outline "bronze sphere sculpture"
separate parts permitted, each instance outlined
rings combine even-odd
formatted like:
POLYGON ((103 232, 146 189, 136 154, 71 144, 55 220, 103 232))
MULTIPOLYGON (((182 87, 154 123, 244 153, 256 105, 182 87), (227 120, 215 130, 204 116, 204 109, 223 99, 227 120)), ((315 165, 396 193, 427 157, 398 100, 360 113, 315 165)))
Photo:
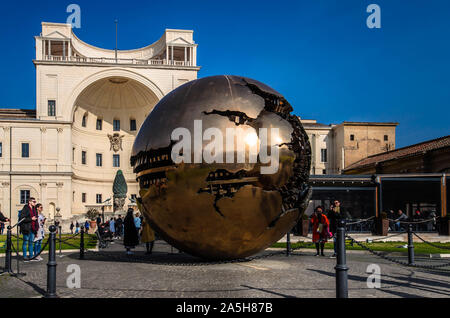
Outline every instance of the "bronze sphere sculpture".
POLYGON ((308 138, 297 116, 289 114, 293 109, 283 96, 263 83, 247 78, 235 76, 214 76, 191 81, 172 91, 158 103, 143 124, 134 142, 131 161, 140 189, 138 206, 152 227, 162 238, 177 248, 192 255, 214 260, 243 258, 254 254, 273 244, 295 225, 304 211, 310 197, 310 188, 308 184, 311 151, 308 138))

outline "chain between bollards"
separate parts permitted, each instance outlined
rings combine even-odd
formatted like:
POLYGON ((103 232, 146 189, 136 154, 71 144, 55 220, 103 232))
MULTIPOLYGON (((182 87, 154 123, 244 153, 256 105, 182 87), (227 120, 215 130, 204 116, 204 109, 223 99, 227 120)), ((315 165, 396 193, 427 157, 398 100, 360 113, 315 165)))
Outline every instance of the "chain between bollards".
POLYGON ((337 256, 336 260, 337 260, 335 268, 336 272, 336 298, 348 298, 348 268, 346 264, 346 258, 345 235, 345 220, 339 220, 337 230, 337 242, 336 240, 337 248, 337 256))
POLYGON ((49 245, 49 256, 47 266, 47 291, 45 297, 48 298, 57 298, 56 291, 56 265, 57 267, 56 258, 56 227, 52 224, 49 229, 50 230, 49 245))
POLYGON ((84 227, 82 224, 80 234, 80 250, 79 259, 84 259, 84 227))
POLYGON ((413 235, 412 224, 409 224, 408 227, 408 265, 413 265, 415 261, 414 258, 414 252, 413 235))

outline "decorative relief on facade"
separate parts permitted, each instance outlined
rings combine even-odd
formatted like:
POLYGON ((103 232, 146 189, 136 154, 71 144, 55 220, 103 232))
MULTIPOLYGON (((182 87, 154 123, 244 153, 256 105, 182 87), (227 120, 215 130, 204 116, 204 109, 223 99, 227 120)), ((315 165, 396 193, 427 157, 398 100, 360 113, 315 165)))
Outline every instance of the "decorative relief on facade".
POLYGON ((46 133, 47 129, 46 127, 41 127, 40 130, 42 133, 46 133))
POLYGON ((5 187, 9 187, 10 183, 8 182, 2 182, 2 186, 5 187))
POLYGON ((63 187, 64 183, 62 182, 57 182, 56 185, 58 187, 63 187))
POLYGON ((10 127, 8 126, 4 127, 3 128, 4 132, 9 132, 10 131, 10 127))
POLYGON ((112 151, 117 152, 120 150, 123 150, 122 145, 122 140, 125 135, 120 135, 119 133, 115 133, 112 135, 109 134, 107 135, 110 141, 111 147, 110 145, 110 150, 114 150, 112 151))
POLYGON ((47 183, 43 182, 41 182, 40 185, 42 187, 46 187, 47 185, 47 183))
POLYGON ((64 132, 63 131, 63 128, 61 127, 59 128, 57 128, 57 132, 60 133, 64 132))

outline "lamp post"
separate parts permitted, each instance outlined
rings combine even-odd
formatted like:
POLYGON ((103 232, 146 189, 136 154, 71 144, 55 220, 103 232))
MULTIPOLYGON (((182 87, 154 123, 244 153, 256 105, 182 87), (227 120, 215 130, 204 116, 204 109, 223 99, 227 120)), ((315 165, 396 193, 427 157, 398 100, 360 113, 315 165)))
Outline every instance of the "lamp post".
POLYGON ((59 232, 60 230, 61 232, 60 221, 60 220, 62 217, 60 213, 60 208, 58 207, 56 207, 56 213, 54 215, 54 224, 59 232))
POLYGON ((111 201, 111 197, 102 202, 102 223, 105 223, 104 213, 105 205, 111 201))

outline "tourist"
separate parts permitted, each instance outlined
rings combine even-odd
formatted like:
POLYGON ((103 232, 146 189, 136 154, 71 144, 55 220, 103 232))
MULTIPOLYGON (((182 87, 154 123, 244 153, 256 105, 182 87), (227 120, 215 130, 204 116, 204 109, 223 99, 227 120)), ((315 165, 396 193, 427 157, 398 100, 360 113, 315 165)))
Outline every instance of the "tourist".
POLYGON ((1 211, 0 213, 0 233, 2 236, 4 231, 5 225, 4 221, 5 222, 9 222, 9 219, 5 217, 2 213, 1 211))
POLYGON ((122 237, 123 231, 123 221, 120 214, 119 214, 118 218, 115 223, 116 232, 115 230, 116 236, 120 239, 122 237))
POLYGON ((135 225, 138 233, 139 235, 141 228, 141 218, 139 217, 139 213, 136 213, 134 220, 135 225))
POLYGON ((78 221, 76 221, 75 227, 76 231, 75 229, 75 234, 78 234, 79 233, 80 225, 78 221))
POLYGON ((99 226, 102 222, 102 219, 100 214, 98 214, 98 216, 96 220, 97 228, 99 228, 99 226))
POLYGON ((315 256, 320 256, 318 255, 324 256, 324 246, 327 241, 329 234, 329 221, 327 217, 323 213, 323 206, 318 206, 315 210, 311 219, 311 221, 313 228, 313 241, 315 244, 317 252, 315 256), (319 246, 320 248, 320 254, 319 251, 319 246))
POLYGON ((70 230, 72 235, 73 233, 73 229, 74 227, 73 220, 70 225, 70 230))
POLYGON ((139 241, 138 232, 134 222, 133 212, 133 208, 129 208, 126 216, 124 220, 124 238, 123 242, 125 247, 127 251, 127 255, 129 255, 133 253, 129 249, 133 248, 139 244, 139 241))
POLYGON ((401 224, 403 220, 404 223, 408 218, 406 214, 405 215, 401 209, 399 209, 398 212, 398 218, 394 221, 395 223, 395 227, 396 231, 401 231, 403 228, 401 224))
POLYGON ((142 225, 141 241, 146 244, 146 254, 151 254, 154 244, 155 239, 155 235, 153 230, 147 220, 144 218, 142 225))
POLYGON ((22 246, 23 256, 23 261, 28 262, 32 258, 34 253, 33 246, 34 237, 37 232, 38 228, 38 215, 35 208, 36 202, 35 198, 29 197, 27 205, 26 203, 20 213, 20 220, 24 220, 20 224, 21 233, 23 234, 23 242, 22 246), (28 249, 29 257, 27 257, 27 245, 28 249))
POLYGON ((342 214, 340 212, 340 202, 336 199, 333 204, 332 204, 328 213, 328 217, 330 226, 330 231, 333 235, 333 240, 334 252, 331 258, 335 258, 337 253, 336 233, 337 233, 338 222, 343 218, 342 214))
POLYGON ((115 222, 114 218, 111 217, 110 219, 109 226, 110 231, 112 239, 115 237, 115 222))
POLYGON ((37 205, 36 203, 36 210, 38 214, 38 228, 34 241, 34 253, 35 257, 34 261, 41 261, 44 259, 39 255, 41 251, 42 240, 44 239, 45 233, 44 227, 46 218, 45 217, 42 212, 43 208, 42 204, 38 203, 37 205))
POLYGON ((89 231, 90 225, 89 220, 86 220, 85 223, 85 232, 88 233, 89 231))

